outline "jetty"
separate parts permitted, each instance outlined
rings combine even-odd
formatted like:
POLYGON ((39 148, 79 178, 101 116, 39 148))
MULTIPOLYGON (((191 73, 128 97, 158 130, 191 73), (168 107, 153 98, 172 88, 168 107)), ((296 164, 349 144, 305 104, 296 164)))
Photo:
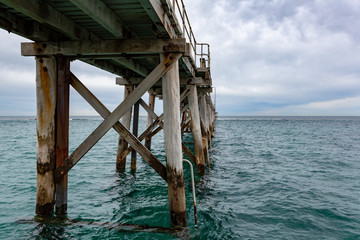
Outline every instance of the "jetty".
POLYGON ((26 56, 35 56, 37 111, 36 123, 37 133, 37 178, 36 215, 45 218, 50 218, 54 215, 67 216, 68 173, 96 143, 113 127, 119 134, 117 157, 114 161, 114 169, 121 171, 125 170, 126 157, 131 154, 131 169, 136 171, 136 154, 140 155, 149 166, 167 182, 171 227, 177 228, 187 226, 183 165, 184 153, 193 162, 200 176, 205 174, 206 167, 210 167, 209 150, 215 126, 216 112, 211 94, 212 90, 210 47, 207 43, 197 42, 183 0, 0 0, 0 27, 11 33, 17 34, 32 41, 21 43, 21 55, 26 56), (79 60, 118 76, 114 81, 114 86, 121 85, 124 90, 124 99, 111 113, 71 71, 71 62, 75 60, 79 60), (70 86, 74 89, 105 119, 73 152, 69 154, 69 92, 70 86), (163 129, 165 142, 166 166, 151 152, 151 138, 163 129), (139 135, 138 131, 140 106, 148 113, 146 130, 139 135), (182 142, 182 133, 191 133, 193 138, 194 153, 182 142), (163 101, 163 114, 158 116, 154 111, 156 99, 163 101), (147 102, 141 98, 147 93, 149 97, 147 102), (128 131, 132 121, 132 132, 128 131))

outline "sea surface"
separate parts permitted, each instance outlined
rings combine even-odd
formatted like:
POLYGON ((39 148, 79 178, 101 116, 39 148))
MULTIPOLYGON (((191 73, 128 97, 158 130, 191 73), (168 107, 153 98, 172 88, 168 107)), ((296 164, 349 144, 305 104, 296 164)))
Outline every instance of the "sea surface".
MULTIPOLYGON (((0 239, 360 239, 360 117, 219 117, 210 152, 211 168, 204 177, 195 176, 198 218, 198 228, 194 227, 190 168, 184 163, 188 229, 178 232, 169 230, 169 218, 167 185, 139 156, 137 172, 131 173, 128 160, 126 171, 122 173, 115 173, 115 164, 118 136, 112 128, 85 156, 69 173, 68 206, 68 220, 35 221, 36 173, 36 122, 34 117, 0 117, 0 239)), ((102 121, 96 117, 72 117, 70 124, 70 151, 74 150, 102 121)), ((163 135, 159 134, 153 141, 153 152, 163 163, 165 158, 163 135)), ((184 142, 191 142, 191 136, 185 133, 184 142)), ((144 129, 146 119, 141 117, 140 126, 144 129)))

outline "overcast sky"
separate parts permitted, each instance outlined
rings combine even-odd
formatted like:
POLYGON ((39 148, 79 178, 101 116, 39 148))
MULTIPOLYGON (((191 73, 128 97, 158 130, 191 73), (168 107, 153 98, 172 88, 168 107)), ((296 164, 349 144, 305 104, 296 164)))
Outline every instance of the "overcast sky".
MULTIPOLYGON (((360 115, 360 30, 360 0, 218 0, 214 1, 202 0, 184 0, 198 42, 207 42, 211 44, 211 63, 213 83, 217 90, 217 111, 222 115, 360 115)), ((26 40, 0 29, 0 84, 0 115, 36 115, 35 86, 35 62, 33 58, 20 56, 20 42, 26 40)), ((80 62, 73 62, 72 71, 111 109, 115 108, 122 100, 122 89, 115 85, 115 76, 95 69, 80 62)), ((71 115, 89 115, 95 113, 74 92, 71 96, 71 115)))

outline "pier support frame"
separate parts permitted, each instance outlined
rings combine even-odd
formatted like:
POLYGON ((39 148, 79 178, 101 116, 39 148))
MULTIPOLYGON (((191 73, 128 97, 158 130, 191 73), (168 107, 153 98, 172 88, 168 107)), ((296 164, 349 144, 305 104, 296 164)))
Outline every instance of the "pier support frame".
POLYGON ((166 164, 168 188, 169 203, 171 222, 172 227, 186 227, 186 212, 185 191, 183 169, 181 136, 180 121, 180 84, 179 77, 178 62, 176 62, 172 68, 167 71, 162 78, 164 121, 164 132, 166 156, 167 164, 166 164))
POLYGON ((37 106, 37 187, 36 214, 41 217, 46 218, 50 218, 53 214, 55 203, 57 216, 64 216, 67 212, 67 195, 68 177, 66 173, 55 184, 54 175, 54 170, 68 158, 69 115, 69 86, 70 62, 68 58, 62 56, 52 57, 44 58, 36 58, 36 84, 37 106))

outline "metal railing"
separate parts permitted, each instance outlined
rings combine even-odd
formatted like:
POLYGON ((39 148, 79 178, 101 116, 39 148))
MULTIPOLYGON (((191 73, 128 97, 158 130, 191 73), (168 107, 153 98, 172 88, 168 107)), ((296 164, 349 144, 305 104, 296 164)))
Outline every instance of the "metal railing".
POLYGON ((194 57, 196 67, 205 68, 210 68, 210 45, 206 43, 198 43, 196 40, 194 33, 192 29, 186 9, 183 0, 172 0, 172 12, 175 16, 180 17, 182 24, 182 36, 180 37, 186 38, 186 39, 189 43, 191 47, 191 53, 194 57), (199 60, 199 63, 196 61, 199 60), (197 58, 200 57, 199 59, 197 58))

